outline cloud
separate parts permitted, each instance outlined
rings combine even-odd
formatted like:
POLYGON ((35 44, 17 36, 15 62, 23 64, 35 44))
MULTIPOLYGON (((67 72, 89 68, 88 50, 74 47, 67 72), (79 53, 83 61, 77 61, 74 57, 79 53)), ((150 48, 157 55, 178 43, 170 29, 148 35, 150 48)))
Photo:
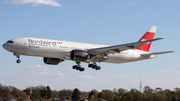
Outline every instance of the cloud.
MULTIPOLYGON (((49 66, 44 65, 38 65, 34 66, 30 66, 13 68, 13 70, 12 70, 3 71, 8 73, 5 75, 1 75, 0 77, 1 83, 7 85, 11 85, 23 90, 24 89, 29 86, 36 86, 41 85, 45 86, 49 85, 51 88, 52 89, 60 90, 63 89, 72 89, 77 88, 84 91, 88 91, 92 89, 96 88, 100 91, 105 88, 108 89, 118 88, 119 86, 123 86, 124 82, 123 84, 122 78, 126 77, 125 76, 121 77, 122 76, 114 76, 110 74, 110 75, 105 77, 106 72, 104 75, 100 75, 98 74, 96 75, 84 73, 79 74, 81 73, 79 71, 73 72, 75 71, 69 71, 68 72, 69 68, 63 69, 59 69, 58 67, 58 70, 49 66)), ((132 78, 128 78, 128 80, 130 79, 132 78)))
POLYGON ((78 75, 78 77, 85 78, 93 78, 93 76, 83 75, 78 75))
POLYGON ((152 73, 161 74, 180 74, 180 71, 169 71, 159 70, 155 70, 157 71, 153 71, 152 73))
POLYGON ((8 3, 17 4, 24 4, 31 3, 34 5, 32 6, 37 6, 41 4, 43 4, 53 6, 63 6, 56 1, 58 0, 7 0, 4 2, 8 3))
POLYGON ((33 77, 31 76, 35 77, 33 76, 44 77, 56 77, 63 76, 65 75, 58 70, 54 70, 50 68, 51 67, 36 65, 38 66, 30 66, 28 67, 15 69, 14 71, 18 72, 18 75, 20 73, 27 77, 33 77))
POLYGON ((0 62, 0 64, 3 64, 3 62, 0 62))
POLYGON ((135 2, 130 2, 126 4, 128 5, 133 5, 137 4, 138 1, 133 1, 135 2))
POLYGON ((109 76, 109 74, 104 74, 107 76, 109 76))
POLYGON ((175 67, 180 67, 180 65, 175 65, 175 67))

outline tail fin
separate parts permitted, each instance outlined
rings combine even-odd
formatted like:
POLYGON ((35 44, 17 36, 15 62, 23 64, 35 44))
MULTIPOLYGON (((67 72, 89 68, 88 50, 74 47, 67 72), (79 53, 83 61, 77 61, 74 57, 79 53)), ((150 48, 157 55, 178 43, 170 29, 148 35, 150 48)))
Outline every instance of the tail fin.
MULTIPOLYGON (((157 28, 156 26, 152 26, 142 37, 138 42, 149 40, 153 39, 157 28)), ((134 49, 136 49, 141 50, 149 52, 150 47, 152 42, 148 42, 150 43, 145 43, 141 46, 134 49)))

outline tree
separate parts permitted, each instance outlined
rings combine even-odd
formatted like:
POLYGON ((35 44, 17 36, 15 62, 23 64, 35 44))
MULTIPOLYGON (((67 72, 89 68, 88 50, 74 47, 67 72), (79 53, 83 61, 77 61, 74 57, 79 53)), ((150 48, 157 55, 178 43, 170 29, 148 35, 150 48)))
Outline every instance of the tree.
POLYGON ((162 101, 160 100, 164 101, 168 98, 167 97, 165 93, 162 89, 162 88, 159 87, 155 89, 154 99, 158 101, 162 101))
POLYGON ((102 90, 101 92, 103 96, 104 99, 108 101, 113 101, 115 96, 116 96, 112 91, 108 90, 102 90))
POLYGON ((92 95, 94 99, 97 99, 99 93, 95 88, 94 90, 91 90, 90 94, 89 92, 89 97, 90 99, 92 95))
POLYGON ((141 92, 136 89, 131 89, 130 91, 133 95, 134 100, 137 101, 142 99, 141 96, 141 92))
POLYGON ((113 90, 113 93, 116 95, 118 95, 118 92, 115 87, 113 90))
POLYGON ((103 98, 103 94, 101 93, 99 93, 98 96, 98 98, 103 98))
POLYGON ((133 101, 134 100, 133 95, 131 92, 128 92, 126 93, 122 96, 120 100, 123 101, 133 101))
POLYGON ((174 99, 177 100, 175 101, 180 100, 180 88, 176 87, 175 89, 174 87, 174 95, 173 93, 174 99))
POLYGON ((2 94, 3 89, 2 88, 2 84, 0 82, 0 98, 2 98, 3 92, 2 94))
POLYGON ((153 95, 154 91, 154 90, 148 86, 145 86, 143 89, 143 91, 147 96, 148 101, 153 101, 154 93, 153 95))
POLYGON ((158 87, 155 89, 155 93, 157 93, 163 91, 162 88, 158 87))
POLYGON ((145 93, 141 93, 141 95, 140 96, 142 101, 146 101, 147 99, 147 95, 145 93))
POLYGON ((65 99, 70 99, 71 95, 72 97, 72 92, 74 91, 67 89, 69 90, 64 89, 62 90, 60 90, 59 93, 59 98, 62 98, 63 100, 63 96, 64 96, 68 97, 65 99))
POLYGON ((72 95, 72 99, 73 101, 77 101, 80 100, 81 94, 81 92, 76 88, 75 88, 72 95))
POLYGON ((126 92, 126 90, 122 88, 119 88, 118 91, 117 91, 119 96, 122 97, 126 92))
POLYGON ((167 97, 167 101, 171 101, 173 98, 172 93, 173 95, 173 91, 169 90, 170 89, 165 89, 164 92, 165 93, 167 97))
POLYGON ((59 94, 60 93, 56 90, 52 90, 51 93, 52 91, 52 96, 58 96, 59 94))
POLYGON ((112 101, 119 101, 120 97, 115 95, 114 98, 114 100, 112 101))
POLYGON ((38 86, 39 92, 42 100, 43 99, 46 97, 47 90, 46 92, 46 86, 38 86))
POLYGON ((154 90, 149 87, 150 86, 146 86, 143 88, 143 92, 147 94, 153 93, 154 90))
POLYGON ((27 98, 26 93, 23 91, 19 91, 17 99, 22 100, 26 100, 27 98))
POLYGON ((95 94, 93 90, 91 90, 91 92, 89 94, 89 101, 95 101, 95 94))
POLYGON ((16 88, 14 86, 11 92, 11 96, 15 98, 17 98, 20 91, 16 88))
POLYGON ((41 98, 40 92, 38 88, 39 87, 32 87, 30 88, 25 88, 27 89, 31 89, 32 91, 31 98, 29 99, 33 100, 37 100, 41 98))
POLYGON ((1 98, 4 99, 2 98, 6 98, 10 97, 10 91, 7 86, 2 86, 2 94, 1 98))
POLYGON ((90 99, 92 95, 95 95, 93 90, 91 90, 91 92, 89 93, 89 97, 90 99))
POLYGON ((51 90, 49 86, 47 86, 47 99, 51 99, 52 98, 52 94, 51 90))
POLYGON ((88 97, 90 92, 83 91, 82 93, 81 91, 81 96, 84 97, 88 97))

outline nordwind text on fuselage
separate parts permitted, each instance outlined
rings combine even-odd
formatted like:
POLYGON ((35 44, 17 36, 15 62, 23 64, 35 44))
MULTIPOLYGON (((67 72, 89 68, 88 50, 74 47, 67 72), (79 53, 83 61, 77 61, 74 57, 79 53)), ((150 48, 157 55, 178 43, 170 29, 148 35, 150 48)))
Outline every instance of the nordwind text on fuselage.
POLYGON ((28 39, 29 46, 33 45, 44 46, 54 47, 58 44, 62 44, 62 42, 50 41, 40 40, 32 39, 28 39))

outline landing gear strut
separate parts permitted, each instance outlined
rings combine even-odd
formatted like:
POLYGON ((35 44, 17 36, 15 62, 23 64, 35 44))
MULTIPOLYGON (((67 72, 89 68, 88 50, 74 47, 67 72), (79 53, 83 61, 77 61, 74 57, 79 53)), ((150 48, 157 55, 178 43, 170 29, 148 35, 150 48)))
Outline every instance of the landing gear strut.
POLYGON ((86 70, 82 67, 81 68, 80 62, 76 62, 77 65, 75 65, 71 68, 81 71, 82 71, 86 70))
POLYGON ((96 63, 92 63, 94 64, 89 64, 88 67, 96 70, 100 70, 101 68, 101 67, 96 65, 96 63))
POLYGON ((15 62, 20 63, 21 63, 20 56, 19 54, 15 53, 14 54, 16 57, 17 58, 19 59, 15 62))

